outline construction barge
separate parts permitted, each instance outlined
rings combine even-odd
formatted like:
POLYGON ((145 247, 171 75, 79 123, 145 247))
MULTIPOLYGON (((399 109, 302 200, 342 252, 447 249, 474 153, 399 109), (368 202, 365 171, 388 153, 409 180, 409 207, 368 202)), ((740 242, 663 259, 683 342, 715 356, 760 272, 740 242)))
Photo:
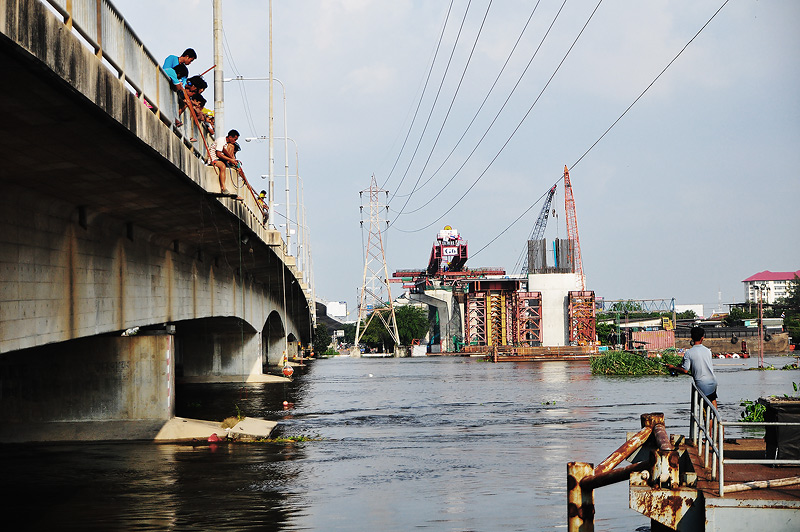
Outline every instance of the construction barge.
POLYGON ((588 360, 597 353, 597 346, 540 346, 528 347, 506 346, 464 346, 460 354, 465 354, 482 357, 485 361, 494 362, 555 361, 588 360))
POLYGON ((693 384, 691 405, 689 438, 667 433, 662 413, 641 415, 641 431, 628 434, 627 441, 596 467, 590 463, 574 462, 567 463, 568 513, 568 532, 594 531, 594 489, 625 480, 629 480, 629 507, 651 518, 651 531, 718 532, 737 530, 761 530, 773 532, 787 532, 800 530, 800 425, 797 421, 800 401, 789 415, 785 408, 777 407, 768 422, 731 422, 722 420, 713 404, 693 384), (765 438, 725 438, 725 429, 734 426, 763 427, 765 438), (631 465, 616 467, 624 460, 630 461, 631 465))

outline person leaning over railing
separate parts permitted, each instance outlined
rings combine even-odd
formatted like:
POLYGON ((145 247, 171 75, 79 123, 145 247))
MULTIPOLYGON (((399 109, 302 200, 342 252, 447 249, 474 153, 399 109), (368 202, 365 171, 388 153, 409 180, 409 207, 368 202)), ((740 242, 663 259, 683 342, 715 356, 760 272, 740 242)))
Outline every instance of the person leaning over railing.
MULTIPOLYGON (((185 65, 187 68, 197 57, 196 52, 191 48, 187 48, 180 57, 173 55, 171 55, 166 58, 162 67, 165 70, 169 68, 173 68, 179 64, 185 65)), ((182 80, 180 78, 181 83, 185 85, 186 77, 185 75, 182 80)), ((188 75, 188 68, 187 70, 187 77, 188 75)))
MULTIPOLYGON (((200 94, 208 87, 207 83, 202 76, 197 75, 190 78, 186 81, 185 94, 191 99, 192 96, 196 94, 200 94)), ((180 92, 178 96, 179 100, 179 108, 178 113, 179 117, 187 107, 189 102, 183 97, 183 92, 180 92)))
POLYGON ((711 351, 702 344, 705 334, 704 328, 695 326, 691 330, 691 337, 692 347, 684 353, 684 358, 681 367, 665 364, 668 368, 676 372, 687 374, 691 374, 697 387, 712 403, 715 409, 717 406, 717 387, 718 383, 713 370, 712 355, 711 351))

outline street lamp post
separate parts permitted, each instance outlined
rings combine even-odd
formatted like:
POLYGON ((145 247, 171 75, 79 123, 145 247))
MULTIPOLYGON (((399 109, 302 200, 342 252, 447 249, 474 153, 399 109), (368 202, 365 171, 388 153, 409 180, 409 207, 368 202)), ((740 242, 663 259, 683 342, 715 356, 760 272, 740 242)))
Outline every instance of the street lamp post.
POLYGON ((754 285, 758 293, 758 322, 757 322, 759 337, 759 367, 763 369, 764 341, 763 312, 763 302, 764 292, 771 290, 765 283, 760 285, 754 285))
MULTIPOLYGON (((303 259, 304 266, 311 261, 306 260, 301 251, 307 247, 308 242, 307 229, 305 218, 304 189, 304 184, 299 169, 299 149, 296 141, 290 137, 275 137, 275 139, 281 139, 292 142, 295 148, 296 188, 295 217, 295 223, 296 233, 298 234, 296 256, 303 259)), ((286 166, 287 184, 286 207, 285 206, 287 229, 291 221, 289 214, 290 210, 288 179, 288 157, 286 166)), ((258 137, 248 137, 244 139, 247 142, 265 140, 269 137, 260 136, 258 137)), ((287 247, 291 255, 290 242, 287 240, 287 247)))
MULTIPOLYGON (((268 189, 269 193, 268 203, 269 209, 269 226, 274 226, 273 212, 274 200, 274 159, 273 140, 276 138, 284 138, 285 171, 286 177, 285 187, 286 201, 286 205, 289 206, 289 194, 288 155, 288 137, 287 128, 286 91, 285 86, 282 81, 271 76, 269 77, 249 77, 237 76, 233 78, 225 78, 224 82, 237 81, 266 81, 270 82, 270 105, 269 128, 269 136, 267 137, 270 141, 269 164, 269 185, 268 189), (281 85, 283 97, 284 133, 284 137, 274 137, 273 128, 273 120, 271 88, 273 80, 281 85)), ((287 224, 286 235, 286 239, 287 247, 291 249, 290 232, 287 224)), ((287 220, 289 214, 287 210, 287 220)))

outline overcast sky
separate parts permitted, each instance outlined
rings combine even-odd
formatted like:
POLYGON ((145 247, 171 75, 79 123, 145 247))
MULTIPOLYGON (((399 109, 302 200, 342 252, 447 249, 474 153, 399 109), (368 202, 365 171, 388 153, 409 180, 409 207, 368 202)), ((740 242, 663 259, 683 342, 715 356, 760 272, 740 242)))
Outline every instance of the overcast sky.
MULTIPOLYGON (((273 75, 287 85, 288 134, 298 143, 318 297, 355 306, 364 263, 359 191, 369 187, 372 174, 391 197, 385 245, 389 271, 426 266, 436 232, 449 223, 469 242, 471 267, 500 266, 513 273, 541 208, 541 198, 570 166, 587 288, 608 299, 675 298, 678 304, 704 304, 708 315, 719 304, 743 300, 742 280, 761 270, 790 271, 800 269, 800 242, 797 213, 800 184, 800 2, 731 0, 692 41, 725 0, 615 1, 588 1, 540 0, 524 0, 427 0, 274 0, 273 5, 273 75), (687 48, 599 142, 601 137, 691 40, 687 48)), ((192 46, 199 54, 189 73, 198 74, 213 65, 212 1, 114 0, 115 5, 158 60, 192 46)), ((223 1, 226 54, 224 76, 264 77, 268 75, 268 2, 264 0, 223 1)), ((246 137, 268 135, 266 82, 225 83, 225 129, 236 128, 246 137)), ((266 188, 259 176, 268 173, 268 143, 240 142, 245 171, 256 189, 266 188)), ((547 238, 566 237, 563 187, 560 183, 547 233, 547 238)), ((283 145, 275 142, 276 202, 285 197, 283 145)), ((284 121, 280 86, 275 84, 275 136, 282 136, 284 121)), ((292 147, 289 174, 296 173, 292 147)))

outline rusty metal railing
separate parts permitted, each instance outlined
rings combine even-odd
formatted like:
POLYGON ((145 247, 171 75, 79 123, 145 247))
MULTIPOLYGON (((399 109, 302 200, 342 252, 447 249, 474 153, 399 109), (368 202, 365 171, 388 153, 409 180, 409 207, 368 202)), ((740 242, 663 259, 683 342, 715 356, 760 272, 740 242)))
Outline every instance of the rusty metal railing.
POLYGON ((679 459, 665 427, 663 413, 642 414, 641 419, 642 429, 630 438, 596 467, 589 463, 569 462, 567 468, 568 499, 567 503, 568 531, 575 532, 593 530, 594 514, 594 489, 630 479, 631 473, 640 472, 647 478, 661 485, 675 486, 679 485, 678 465, 679 459), (657 449, 646 460, 635 462, 627 466, 616 468, 620 463, 634 454, 648 441, 652 441, 657 449))
POLYGON ((800 465, 800 460, 786 459, 750 459, 742 458, 732 459, 724 457, 725 427, 735 427, 800 426, 800 423, 778 422, 761 422, 723 421, 718 412, 706 395, 699 390, 694 382, 692 383, 690 428, 690 434, 698 449, 698 456, 703 456, 703 466, 709 469, 709 461, 711 465, 711 478, 718 482, 719 496, 723 497, 725 493, 798 484, 800 483, 800 477, 793 477, 768 481, 748 482, 724 486, 724 464, 800 465))

